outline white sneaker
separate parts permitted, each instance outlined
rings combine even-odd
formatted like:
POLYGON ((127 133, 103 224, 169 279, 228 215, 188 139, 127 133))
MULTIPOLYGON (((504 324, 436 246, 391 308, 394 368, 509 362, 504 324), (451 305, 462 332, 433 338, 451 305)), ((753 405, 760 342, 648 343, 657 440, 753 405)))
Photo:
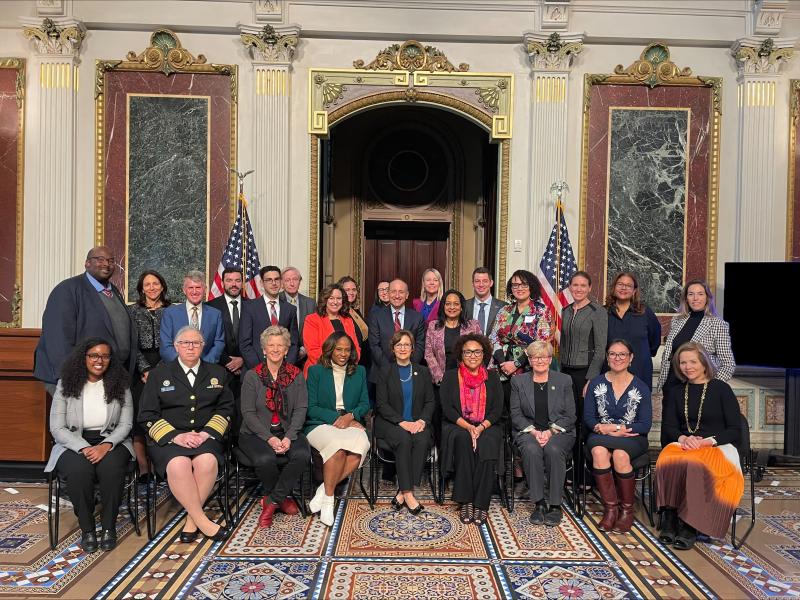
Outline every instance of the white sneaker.
POLYGON ((322 501, 325 496, 324 487, 324 483, 318 487, 314 496, 309 503, 309 508, 312 514, 320 511, 322 507, 322 501))
POLYGON ((322 523, 329 527, 333 526, 334 520, 334 512, 335 500, 334 496, 323 496, 322 506, 319 517, 322 523))

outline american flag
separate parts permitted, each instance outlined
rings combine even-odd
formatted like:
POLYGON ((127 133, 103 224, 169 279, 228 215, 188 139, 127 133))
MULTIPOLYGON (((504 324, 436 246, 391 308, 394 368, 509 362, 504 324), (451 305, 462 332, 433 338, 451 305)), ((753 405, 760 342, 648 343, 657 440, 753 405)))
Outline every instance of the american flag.
POLYGON ((216 274, 209 291, 209 300, 221 296, 224 292, 222 278, 222 273, 225 268, 234 268, 244 271, 244 286, 242 294, 245 298, 254 299, 262 295, 258 282, 258 277, 260 266, 260 261, 251 225, 247 213, 245 197, 240 193, 237 203, 237 214, 235 222, 231 231, 216 274), (246 231, 246 245, 243 237, 243 231, 246 231), (243 270, 243 261, 247 263, 243 270))
POLYGON ((537 276, 542 288, 542 300, 550 309, 554 316, 556 327, 555 338, 557 345, 560 341, 560 334, 562 322, 561 315, 563 308, 574 301, 569 290, 569 279, 577 270, 577 265, 570 241, 561 203, 559 199, 556 205, 556 221, 554 225, 546 248, 539 265, 537 276))

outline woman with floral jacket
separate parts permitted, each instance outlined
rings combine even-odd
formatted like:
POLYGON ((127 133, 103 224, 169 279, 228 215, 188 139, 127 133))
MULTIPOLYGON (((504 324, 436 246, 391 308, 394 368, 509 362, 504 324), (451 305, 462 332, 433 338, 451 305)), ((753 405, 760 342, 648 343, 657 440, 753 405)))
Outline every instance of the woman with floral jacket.
POLYGON ((601 530, 627 533, 631 528, 634 517, 633 505, 635 480, 632 461, 648 451, 647 435, 651 427, 652 415, 651 395, 649 386, 629 371, 634 359, 633 347, 625 340, 615 339, 608 344, 606 356, 610 369, 589 382, 584 403, 584 424, 590 433, 586 442, 586 448, 591 453, 594 479, 604 507, 603 516, 598 526, 601 530))

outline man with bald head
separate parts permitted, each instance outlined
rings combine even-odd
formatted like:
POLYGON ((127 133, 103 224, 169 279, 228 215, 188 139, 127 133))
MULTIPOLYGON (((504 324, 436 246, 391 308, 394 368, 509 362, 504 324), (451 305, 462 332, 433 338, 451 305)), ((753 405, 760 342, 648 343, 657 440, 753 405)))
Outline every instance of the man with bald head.
POLYGON ((376 383, 383 367, 392 361, 391 339, 395 332, 401 330, 411 331, 415 338, 415 346, 411 359, 413 363, 419 363, 424 356, 425 338, 425 326, 424 319, 420 313, 405 306, 409 295, 408 284, 401 279, 394 279, 389 285, 389 299, 390 305, 386 307, 375 307, 369 312, 368 321, 369 332, 368 337, 373 364, 369 374, 369 381, 376 383))
POLYGON ((99 337, 109 342, 115 355, 132 375, 134 371, 137 343, 137 331, 129 315, 123 298, 119 291, 110 281, 116 266, 116 260, 112 251, 104 246, 97 246, 87 253, 84 273, 62 281, 52 291, 48 299, 42 319, 42 333, 35 352, 34 376, 43 382, 49 393, 54 393, 63 360, 81 340, 90 337, 99 337))

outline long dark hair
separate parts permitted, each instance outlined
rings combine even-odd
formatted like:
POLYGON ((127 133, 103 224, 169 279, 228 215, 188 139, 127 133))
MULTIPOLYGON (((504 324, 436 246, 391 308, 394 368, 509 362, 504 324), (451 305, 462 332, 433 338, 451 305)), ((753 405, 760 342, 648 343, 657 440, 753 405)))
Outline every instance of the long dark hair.
POLYGON ((613 308, 614 313, 617 313, 616 304, 616 299, 615 289, 617 284, 622 277, 628 277, 633 281, 634 289, 631 299, 630 308, 633 314, 641 314, 645 312, 645 306, 641 299, 639 284, 638 279, 633 272, 625 271, 616 274, 611 283, 605 301, 605 306, 610 312, 613 308))
POLYGON ((168 289, 166 281, 160 273, 154 270, 146 270, 140 274, 136 287, 138 293, 138 297, 136 304, 143 307, 146 307, 146 297, 143 290, 144 279, 148 276, 152 276, 157 278, 162 286, 162 290, 159 299, 163 307, 169 306, 171 303, 170 299, 167 297, 168 289))
POLYGON ((318 315, 323 317, 326 316, 326 305, 327 301, 332 295, 333 291, 338 290, 342 296, 342 307, 339 314, 345 317, 349 317, 349 313, 350 305, 345 291, 338 283, 334 283, 325 287, 320 293, 317 303, 316 311, 318 315))
POLYGON ((340 331, 333 331, 323 343, 321 348, 322 352, 319 362, 325 368, 332 368, 332 355, 336 345, 341 338, 346 338, 350 341, 351 347, 350 355, 346 367, 346 374, 351 375, 355 372, 358 365, 358 356, 355 343, 346 332, 340 331))
POLYGON ((127 371, 117 358, 110 343, 105 339, 98 337, 92 337, 83 340, 68 354, 61 368, 61 380, 62 392, 65 397, 80 398, 84 387, 88 380, 88 370, 86 366, 86 354, 92 348, 99 345, 105 345, 109 347, 111 355, 108 367, 102 378, 105 394, 107 404, 115 400, 124 403, 125 393, 128 388, 129 376, 127 371))
POLYGON ((467 320, 467 317, 465 311, 466 300, 461 292, 455 289, 448 289, 442 296, 439 303, 435 328, 440 329, 444 327, 446 319, 445 310, 445 304, 449 295, 456 295, 458 298, 461 305, 461 309, 458 318, 459 327, 463 327, 467 320))

